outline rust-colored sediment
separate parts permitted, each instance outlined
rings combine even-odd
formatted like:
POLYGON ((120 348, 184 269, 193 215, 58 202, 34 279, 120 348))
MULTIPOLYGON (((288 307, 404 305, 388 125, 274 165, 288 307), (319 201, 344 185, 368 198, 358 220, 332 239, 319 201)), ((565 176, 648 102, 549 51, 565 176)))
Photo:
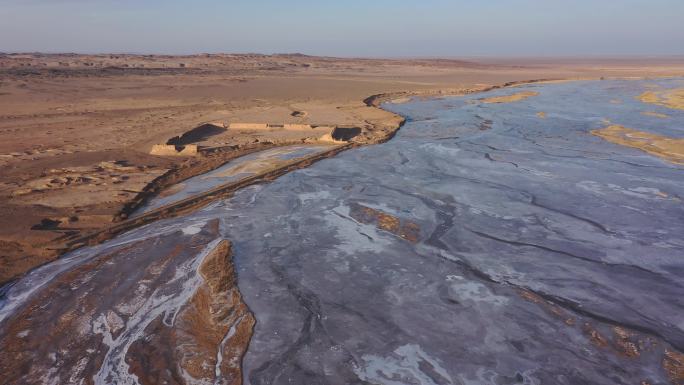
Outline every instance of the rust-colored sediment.
POLYGON ((561 319, 566 325, 573 326, 576 322, 575 318, 559 306, 552 303, 546 300, 537 294, 531 291, 523 289, 518 290, 518 294, 525 300, 536 304, 543 308, 546 312, 552 315, 557 318, 561 319))
POLYGON ((592 134, 610 142, 624 146, 638 149, 665 160, 678 164, 684 164, 684 139, 674 138, 659 135, 625 127, 620 125, 611 125, 605 128, 591 131, 592 134))
MULTIPOLYGON (((664 373, 673 385, 684 385, 684 354, 669 348, 667 343, 658 340, 650 335, 620 326, 613 326, 580 316, 574 316, 557 304, 528 289, 521 288, 517 290, 520 297, 529 302, 537 305, 549 314, 553 315, 564 323, 566 327, 577 328, 585 335, 589 343, 594 349, 606 351, 627 359, 637 361, 651 361, 657 357, 663 356, 662 364, 664 373)), ((641 379, 640 384, 645 385, 652 384, 649 379, 641 379)))
POLYGON ((207 383, 237 385, 242 384, 241 362, 250 341, 255 320, 244 302, 237 288, 235 271, 231 259, 231 250, 229 241, 222 241, 205 259, 199 270, 204 282, 191 299, 178 315, 174 324, 170 326, 163 324, 161 315, 145 330, 149 338, 135 342, 127 354, 127 362, 131 362, 131 371, 141 380, 141 384, 173 383, 184 375, 191 377, 194 383, 207 383))
POLYGON ((597 330, 594 327, 591 323, 587 322, 583 325, 582 330, 589 339, 591 343, 597 347, 602 348, 608 347, 609 343, 607 339, 597 330))
POLYGON ((207 254, 199 265, 200 284, 171 318, 173 309, 165 310, 155 318, 143 322, 151 302, 162 303, 166 299, 150 298, 168 289, 168 285, 176 279, 180 271, 218 236, 218 221, 211 221, 197 234, 190 236, 180 232, 140 241, 110 253, 101 255, 57 277, 0 326, 0 371, 3 383, 92 383, 112 349, 121 349, 130 373, 137 376, 139 384, 175 384, 204 383, 237 385, 242 383, 241 361, 250 341, 255 320, 238 291, 235 270, 232 264, 230 242, 222 241, 207 254), (132 330, 141 322, 142 331, 132 330), (104 297, 97 293, 109 293, 104 297))
POLYGON ((370 208, 357 203, 350 204, 350 216, 357 221, 362 223, 375 225, 379 229, 389 232, 413 243, 418 242, 420 235, 420 229, 419 225, 411 221, 399 218, 376 209, 370 208))
POLYGON ((635 358, 640 356, 640 350, 639 345, 644 346, 644 344, 639 342, 635 333, 633 333, 626 329, 621 327, 613 327, 614 339, 614 347, 622 354, 626 356, 631 358, 635 358))
POLYGON ((675 385, 684 385, 684 354, 674 351, 670 350, 666 350, 663 361, 663 366, 667 374, 670 381, 675 385))

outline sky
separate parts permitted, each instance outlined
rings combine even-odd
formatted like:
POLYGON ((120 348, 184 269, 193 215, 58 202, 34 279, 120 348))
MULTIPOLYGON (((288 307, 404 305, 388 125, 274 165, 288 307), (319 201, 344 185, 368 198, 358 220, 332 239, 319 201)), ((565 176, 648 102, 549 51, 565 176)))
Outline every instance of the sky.
POLYGON ((154 53, 161 54, 224 53, 301 53, 314 55, 384 57, 550 56, 684 55, 684 0, 337 0, 253 0, 249 1, 207 0, 182 1, 178 0, 0 0, 0 52, 154 53))

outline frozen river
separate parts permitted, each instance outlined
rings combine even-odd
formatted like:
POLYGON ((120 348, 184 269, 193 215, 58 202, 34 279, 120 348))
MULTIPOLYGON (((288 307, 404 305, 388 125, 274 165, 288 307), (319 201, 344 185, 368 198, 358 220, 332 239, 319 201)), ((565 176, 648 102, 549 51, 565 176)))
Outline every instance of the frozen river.
MULTIPOLYGON (((683 87, 682 79, 651 81, 602 81, 531 85, 476 95, 419 100, 384 107, 407 117, 409 122, 388 143, 350 150, 265 184, 251 187, 186 217, 165 220, 133 231, 101 245, 76 252, 27 276, 7 291, 0 317, 0 344, 24 341, 32 352, 2 356, 2 360, 32 357, 22 378, 28 383, 53 383, 31 373, 67 379, 83 356, 86 360, 76 378, 97 378, 100 383, 151 383, 132 373, 155 370, 148 357, 165 352, 146 353, 136 340, 155 341, 164 325, 172 329, 179 313, 199 286, 196 267, 220 238, 231 241, 240 294, 256 321, 241 368, 246 384, 652 384, 679 384, 684 376, 684 168, 642 151, 610 143, 590 133, 611 123, 674 138, 684 138, 684 111, 643 103, 634 98, 646 90, 683 87), (39 321, 88 313, 78 325, 92 352, 61 362, 59 350, 71 346, 69 338, 47 338, 35 329, 39 321), (510 103, 483 103, 479 98, 524 92, 537 92, 536 96, 510 103), (153 279, 145 272, 163 256, 170 261, 153 279), (80 282, 75 289, 50 284, 66 278, 80 282), (86 307, 89 311, 73 311, 94 298, 109 298, 86 307), (29 307, 35 305, 35 320, 23 321, 29 307), (125 298, 125 306, 108 296, 125 298)), ((235 327, 223 331, 217 368, 227 358, 235 327)), ((178 382, 192 382, 193 375, 179 370, 178 382)), ((232 323, 239 330, 245 309, 232 323)), ((216 383, 221 383, 221 371, 216 368, 216 383)))

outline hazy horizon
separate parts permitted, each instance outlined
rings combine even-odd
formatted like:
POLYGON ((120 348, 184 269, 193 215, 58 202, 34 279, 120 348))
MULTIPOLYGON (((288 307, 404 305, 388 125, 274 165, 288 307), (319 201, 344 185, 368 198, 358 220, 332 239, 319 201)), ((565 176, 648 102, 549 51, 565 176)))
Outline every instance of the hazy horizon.
POLYGON ((379 0, 370 4, 355 0, 343 4, 296 0, 287 2, 267 0, 254 4, 239 2, 229 4, 215 0, 203 0, 190 4, 175 0, 167 1, 151 0, 140 3, 129 0, 4 0, 0 12, 0 52, 180 54, 217 53, 286 53, 346 57, 480 57, 677 56, 684 55, 684 24, 680 21, 684 12, 684 2, 672 0, 608 0, 598 3, 587 0, 569 2, 532 0, 490 0, 486 2, 467 0, 432 0, 421 2, 379 0))

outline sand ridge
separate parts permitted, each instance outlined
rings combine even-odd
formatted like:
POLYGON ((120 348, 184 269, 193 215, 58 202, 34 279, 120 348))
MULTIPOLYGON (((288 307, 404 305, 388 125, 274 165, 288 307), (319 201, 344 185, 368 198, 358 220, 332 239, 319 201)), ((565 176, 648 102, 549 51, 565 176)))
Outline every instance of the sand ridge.
POLYGON ((655 156, 673 163, 680 164, 684 164, 684 139, 678 139, 637 130, 619 125, 611 125, 605 128, 592 131, 592 134, 613 143, 641 150, 655 156))
POLYGON ((670 116, 666 114, 656 112, 652 111, 646 111, 641 113, 643 114, 641 115, 647 116, 659 118, 664 119, 670 118, 670 116))
POLYGON ((653 104, 675 109, 684 110, 684 88, 675 89, 656 91, 647 91, 638 96, 637 98, 644 103, 653 104))

